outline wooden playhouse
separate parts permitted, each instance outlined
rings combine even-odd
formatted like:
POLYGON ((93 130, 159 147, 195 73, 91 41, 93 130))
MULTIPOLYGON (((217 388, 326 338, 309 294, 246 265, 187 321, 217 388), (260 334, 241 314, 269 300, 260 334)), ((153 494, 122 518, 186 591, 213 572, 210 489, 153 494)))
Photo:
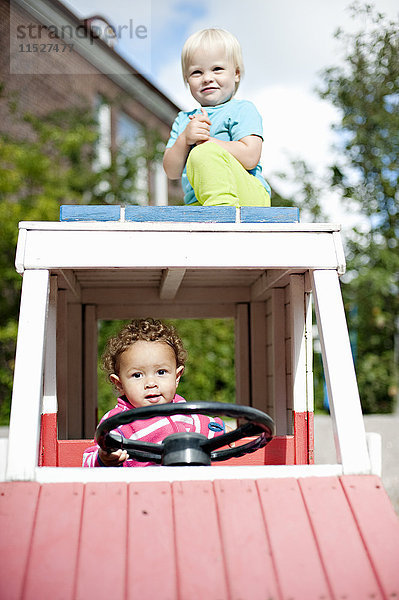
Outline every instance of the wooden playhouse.
POLYGON ((149 600, 256 599, 399 598, 399 523, 378 476, 378 454, 365 433, 339 282, 346 265, 338 225, 300 223, 295 209, 143 207, 62 207, 61 222, 21 222, 15 265, 23 280, 7 464, 0 499, 0 598, 104 598, 149 600), (83 469, 78 467, 85 438, 92 438, 97 422, 97 319, 128 319, 142 316, 169 318, 235 318, 237 403, 263 410, 274 419, 276 431, 272 442, 247 458, 233 459, 218 466, 83 469), (337 450, 336 465, 313 464, 312 298, 319 332, 337 450))

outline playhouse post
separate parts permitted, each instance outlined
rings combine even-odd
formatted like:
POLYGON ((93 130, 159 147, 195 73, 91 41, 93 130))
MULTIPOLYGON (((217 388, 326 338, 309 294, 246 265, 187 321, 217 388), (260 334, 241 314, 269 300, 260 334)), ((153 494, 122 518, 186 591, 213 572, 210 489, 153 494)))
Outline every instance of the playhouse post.
POLYGON ((23 275, 23 280, 18 331, 10 425, 6 476, 7 480, 33 480, 38 462, 40 422, 43 388, 43 371, 45 352, 45 342, 50 278, 48 270, 26 270, 23 275))
POLYGON ((351 350, 344 309, 339 283, 338 275, 335 270, 314 270, 312 274, 316 313, 322 349, 323 362, 334 428, 334 436, 338 461, 342 462, 343 472, 347 474, 356 473, 370 473, 371 466, 367 448, 365 431, 353 360, 351 350))

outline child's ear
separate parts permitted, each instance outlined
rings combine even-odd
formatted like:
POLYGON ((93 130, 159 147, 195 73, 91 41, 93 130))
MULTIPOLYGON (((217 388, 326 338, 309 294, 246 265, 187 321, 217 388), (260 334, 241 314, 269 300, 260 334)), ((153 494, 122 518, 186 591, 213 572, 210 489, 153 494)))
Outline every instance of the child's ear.
POLYGON ((113 385, 120 391, 124 390, 123 389, 119 376, 115 374, 111 374, 109 377, 110 380, 113 385))
POLYGON ((176 385, 178 385, 181 377, 183 375, 184 371, 184 367, 182 364, 181 366, 177 368, 176 373, 176 385))
POLYGON ((240 69, 237 67, 235 71, 235 81, 237 84, 240 80, 241 76, 240 69))

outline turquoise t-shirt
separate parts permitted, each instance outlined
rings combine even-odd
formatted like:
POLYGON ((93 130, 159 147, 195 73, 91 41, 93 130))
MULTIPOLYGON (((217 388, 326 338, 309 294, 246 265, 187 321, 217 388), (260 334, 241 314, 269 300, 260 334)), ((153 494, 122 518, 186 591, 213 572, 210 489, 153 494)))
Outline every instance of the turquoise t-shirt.
MULTIPOLYGON (((210 106, 204 107, 208 114, 211 122, 210 133, 211 137, 215 137, 224 141, 237 141, 248 135, 257 135, 263 139, 262 118, 252 102, 245 100, 232 99, 224 103, 216 106, 210 106)), ((167 144, 166 148, 172 147, 179 136, 185 129, 190 120, 189 115, 201 114, 201 108, 190 111, 180 111, 177 116, 173 124, 169 140, 167 144)), ((193 189, 188 180, 185 166, 182 176, 182 185, 184 193, 184 200, 185 204, 192 204, 197 202, 193 189)), ((270 187, 262 175, 262 168, 260 163, 253 169, 247 171, 256 177, 262 184, 270 195, 271 192, 270 187)))

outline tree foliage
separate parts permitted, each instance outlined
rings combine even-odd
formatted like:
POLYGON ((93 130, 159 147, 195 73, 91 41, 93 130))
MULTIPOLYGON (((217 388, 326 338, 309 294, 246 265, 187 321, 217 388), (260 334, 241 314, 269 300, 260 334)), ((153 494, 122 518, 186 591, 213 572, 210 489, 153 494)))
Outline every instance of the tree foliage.
POLYGON ((343 205, 357 210, 362 218, 362 224, 355 228, 347 243, 347 274, 342 280, 342 289, 352 337, 355 341, 355 359, 362 404, 365 412, 388 412, 392 410, 398 393, 397 345, 399 301, 398 287, 399 281, 398 223, 399 201, 399 23, 390 21, 371 6, 354 4, 352 8, 353 16, 362 28, 354 33, 337 32, 336 36, 344 52, 343 64, 326 69, 323 73, 319 95, 338 108, 341 114, 340 122, 334 126, 337 135, 339 159, 331 166, 329 186, 340 193, 343 205))
MULTIPOLYGON (((351 8, 352 15, 359 28, 350 34, 340 30, 335 34, 342 53, 343 61, 321 72, 320 97, 332 103, 340 112, 340 119, 334 126, 337 142, 337 158, 325 178, 318 175, 301 159, 292 162, 292 172, 278 175, 295 186, 288 200, 300 208, 301 219, 317 221, 327 220, 323 209, 322 198, 332 191, 339 195, 344 208, 359 214, 359 226, 354 228, 346 242, 347 273, 341 280, 355 360, 362 405, 365 412, 391 412, 398 394, 399 316, 399 253, 398 249, 399 173, 399 23, 388 19, 376 11, 372 5, 355 3, 351 8)), ((316 396, 321 407, 324 392, 320 361, 315 360, 315 380, 319 382, 316 396)))
POLYGON ((0 296, 0 423, 6 423, 8 419, 11 394, 21 282, 21 278, 15 271, 14 263, 18 232, 18 222, 23 221, 58 221, 60 204, 134 204, 137 189, 136 182, 139 154, 147 163, 159 159, 162 150, 159 138, 155 132, 143 130, 145 141, 144 148, 126 153, 122 148, 114 153, 109 167, 93 169, 98 138, 97 123, 90 109, 84 107, 55 111, 43 117, 39 118, 31 114, 21 114, 14 98, 8 98, 1 87, 2 101, 8 102, 13 121, 25 123, 26 132, 21 140, 0 132, 0 270, 2 282, 0 296))
POLYGON ((399 23, 390 21, 368 5, 361 7, 355 5, 353 9, 355 17, 363 19, 363 28, 355 34, 336 33, 345 50, 344 65, 327 69, 323 75, 323 84, 320 95, 334 104, 341 112, 342 120, 336 127, 342 159, 331 168, 331 183, 342 195, 343 202, 354 202, 367 222, 368 227, 355 229, 347 247, 348 276, 343 287, 344 298, 349 311, 351 328, 356 332, 357 346, 357 371, 363 407, 366 412, 388 412, 392 409, 397 390, 397 366, 395 362, 395 338, 397 331, 399 308, 399 255, 398 246, 399 220, 399 23))

